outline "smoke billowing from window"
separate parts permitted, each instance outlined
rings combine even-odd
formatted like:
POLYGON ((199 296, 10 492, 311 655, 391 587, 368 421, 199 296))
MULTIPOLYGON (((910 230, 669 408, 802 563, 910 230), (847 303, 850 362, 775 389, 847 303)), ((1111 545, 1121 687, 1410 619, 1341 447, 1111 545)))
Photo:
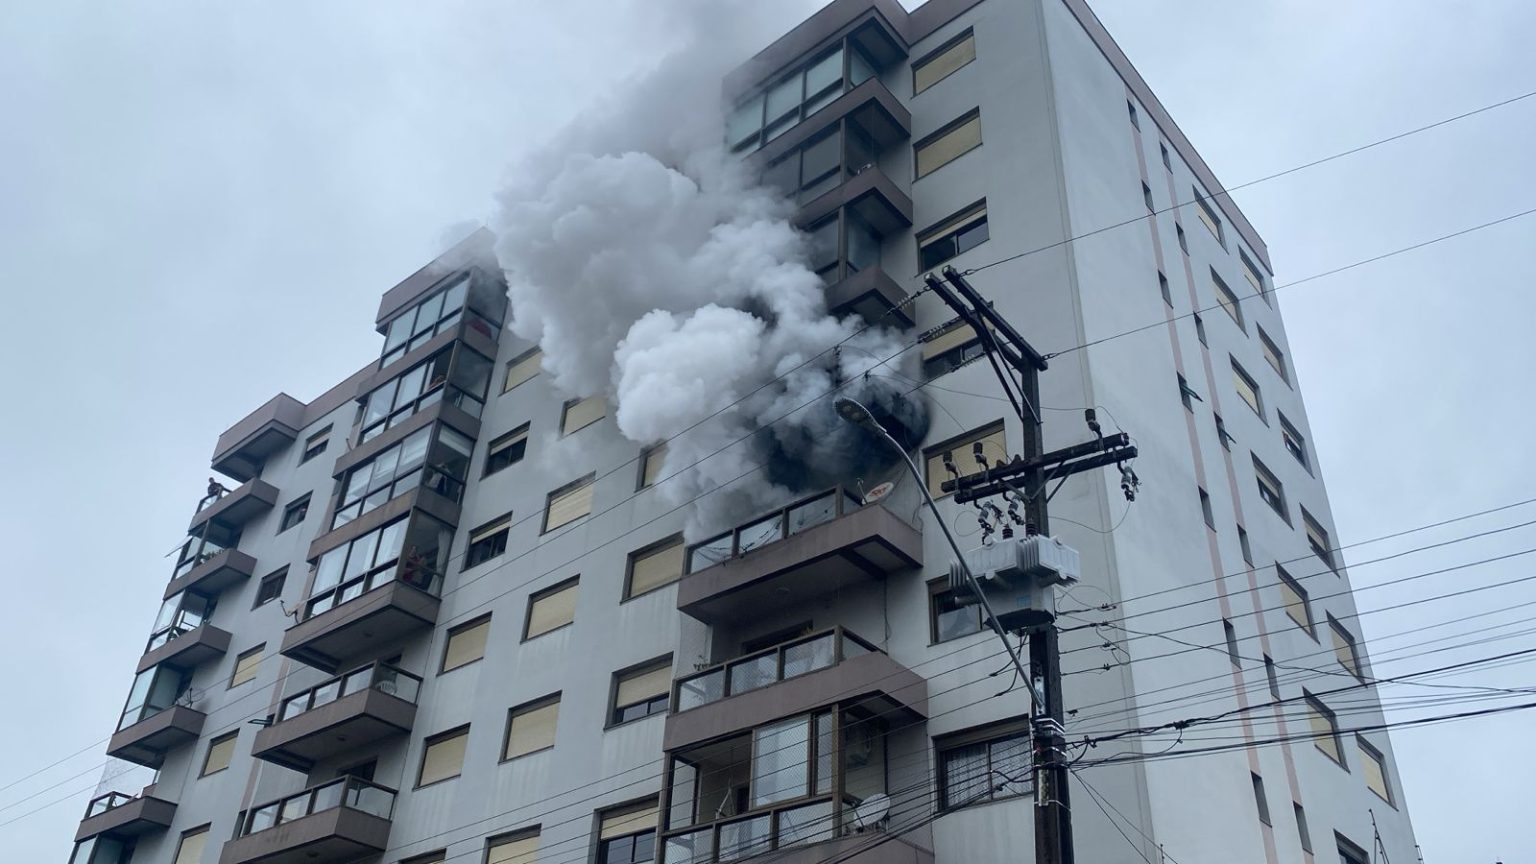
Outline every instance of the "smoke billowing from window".
POLYGON ((660 495, 676 504, 706 493, 689 522, 690 536, 728 525, 818 486, 867 476, 896 456, 835 416, 834 387, 901 421, 916 441, 927 427, 923 404, 900 397, 912 384, 894 375, 912 352, 877 367, 905 347, 897 332, 827 315, 822 280, 807 267, 807 240, 788 221, 793 208, 780 194, 758 186, 738 157, 724 152, 721 80, 731 70, 798 20, 780 4, 677 0, 647 6, 676 22, 679 46, 650 72, 628 82, 511 169, 493 225, 511 296, 511 327, 519 336, 539 341, 553 386, 570 397, 606 393, 621 434, 643 446, 671 438, 660 495), (846 339, 842 348, 800 368, 801 364, 846 339))

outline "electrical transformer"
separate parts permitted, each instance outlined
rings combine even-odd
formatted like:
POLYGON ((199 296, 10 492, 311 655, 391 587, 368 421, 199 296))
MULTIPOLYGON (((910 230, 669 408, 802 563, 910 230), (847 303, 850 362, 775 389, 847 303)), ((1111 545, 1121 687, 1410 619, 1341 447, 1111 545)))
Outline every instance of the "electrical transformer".
MULTIPOLYGON (((1012 632, 1024 632, 1041 629, 1052 624, 1056 618, 1055 588, 1059 585, 1070 586, 1078 581, 1081 567, 1079 552, 1055 538, 1037 535, 1005 539, 966 552, 966 562, 979 583, 1002 628, 1012 632)), ((963 603, 980 603, 960 566, 956 563, 950 566, 950 586, 963 603)))

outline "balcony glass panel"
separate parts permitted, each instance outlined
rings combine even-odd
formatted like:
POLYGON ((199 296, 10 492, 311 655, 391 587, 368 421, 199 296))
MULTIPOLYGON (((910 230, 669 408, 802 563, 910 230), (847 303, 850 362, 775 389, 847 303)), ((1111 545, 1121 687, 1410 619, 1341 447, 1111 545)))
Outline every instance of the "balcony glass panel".
POLYGON ((114 791, 96 798, 89 802, 85 818, 91 818, 138 799, 137 797, 114 791))
POLYGON ((777 846, 782 847, 810 844, 832 839, 835 834, 833 802, 829 800, 780 811, 778 815, 777 846))
POLYGON ((306 617, 317 615, 384 585, 396 578, 435 596, 440 588, 440 573, 453 529, 419 512, 412 516, 400 519, 323 554, 316 564, 316 576, 310 599, 306 606, 306 617))
POLYGON ((392 790, 355 777, 348 776, 286 797, 252 809, 241 826, 240 836, 252 834, 316 813, 344 806, 386 819, 391 818, 396 793, 392 790))
POLYGON ((698 707, 790 678, 830 667, 840 662, 878 649, 848 631, 833 629, 782 644, 746 657, 734 659, 708 670, 680 679, 677 686, 677 712, 698 707))
POLYGON ((784 521, 782 513, 778 513, 739 529, 738 549, 742 553, 764 546, 783 538, 784 534, 784 521))
POLYGON ((859 499, 841 490, 832 490, 799 501, 768 515, 760 517, 733 532, 705 541, 690 548, 687 556, 688 570, 691 573, 768 544, 785 536, 786 525, 790 535, 830 521, 859 509, 862 505, 859 499))
POLYGON ((722 668, 685 680, 679 685, 678 696, 678 710, 681 711, 711 703, 725 697, 726 691, 726 670, 722 668))
POLYGON ((813 640, 792 645, 783 649, 783 678, 787 679, 816 670, 830 667, 836 662, 835 649, 835 636, 831 633, 813 640))
POLYGON ((727 143, 734 150, 748 153, 787 131, 833 101, 844 92, 876 74, 873 64, 856 48, 846 50, 839 45, 739 104, 728 117, 726 131, 727 143))
POLYGON ((731 557, 734 540, 733 534, 728 534, 694 546, 689 555, 689 571, 692 572, 721 562, 731 557))
POLYGON ((117 728, 119 731, 154 715, 173 706, 175 702, 187 689, 189 678, 185 672, 161 665, 139 673, 135 678, 124 710, 117 728))
POLYGON ((386 327, 386 340, 383 348, 380 366, 385 366, 444 331, 457 324, 461 316, 470 278, 469 274, 463 274, 446 287, 437 291, 397 316, 386 327))
POLYGON ((719 860, 726 861, 740 859, 771 850, 771 814, 763 815, 721 825, 719 829, 720 841, 719 860))
POLYGON ((794 535, 816 525, 832 521, 837 516, 837 501, 834 494, 830 493, 788 509, 789 534, 794 535))
POLYGON ((230 542, 227 546, 205 536, 191 536, 183 545, 178 556, 177 564, 173 574, 173 578, 179 577, 234 546, 236 542, 230 542))
POLYGON ((146 653, 155 650, 176 638, 200 627, 211 617, 215 604, 213 599, 193 592, 183 591, 164 601, 146 648, 146 653))
POLYGON ((760 688, 776 681, 778 677, 778 655, 774 653, 741 661, 729 667, 729 675, 730 693, 737 694, 760 688))
POLYGON ((421 681, 417 676, 386 663, 374 663, 332 678, 284 700, 279 715, 279 721, 285 721, 350 695, 372 688, 412 703, 416 701, 421 681))
POLYGON ((713 860, 713 844, 714 828, 708 828, 672 836, 665 841, 665 861, 669 864, 702 864, 713 860))

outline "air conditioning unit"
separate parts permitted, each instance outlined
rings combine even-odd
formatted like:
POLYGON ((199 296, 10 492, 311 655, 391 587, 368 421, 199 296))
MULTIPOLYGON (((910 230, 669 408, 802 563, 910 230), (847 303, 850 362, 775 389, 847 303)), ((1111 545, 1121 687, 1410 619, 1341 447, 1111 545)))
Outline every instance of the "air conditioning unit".
MULTIPOLYGON (((1006 539, 966 552, 966 562, 981 586, 1002 628, 1014 632, 1037 630, 1052 624, 1056 617, 1055 592, 1058 585, 1070 586, 1078 581, 1081 570, 1080 553, 1055 538, 1036 535, 1006 539)), ((950 567, 950 587, 962 603, 979 603, 961 567, 956 563, 950 567)))

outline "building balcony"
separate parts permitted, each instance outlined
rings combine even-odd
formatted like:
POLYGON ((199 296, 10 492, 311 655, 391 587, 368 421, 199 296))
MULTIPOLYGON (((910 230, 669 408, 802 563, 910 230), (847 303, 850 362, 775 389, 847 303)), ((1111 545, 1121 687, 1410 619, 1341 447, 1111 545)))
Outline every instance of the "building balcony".
POLYGON ((75 836, 76 843, 103 836, 127 839, 167 829, 171 825, 177 804, 144 794, 135 797, 118 792, 111 792, 91 800, 75 836))
POLYGON ((353 777, 344 777, 248 810, 235 839, 225 843, 218 859, 219 864, 337 864, 384 852, 387 846, 396 791, 353 777))
POLYGON ((858 315, 869 323, 888 322, 902 328, 912 327, 914 322, 910 315, 901 305, 908 294, 880 267, 874 266, 853 272, 826 288, 826 301, 829 313, 835 316, 858 315))
POLYGON ((203 713, 178 704, 164 709, 147 708, 123 719, 130 725, 124 725, 110 738, 107 755, 154 769, 160 768, 168 751, 198 740, 207 716, 203 713))
POLYGON ((847 120, 858 125, 868 133, 877 152, 911 137, 911 113, 875 76, 853 87, 788 131, 769 142, 750 157, 758 166, 766 166, 794 150, 819 134, 847 120))
POLYGON ((256 560, 250 555, 235 548, 207 548, 184 562, 167 586, 163 597, 167 599, 186 590, 193 590, 212 595, 238 584, 252 575, 256 567, 256 560))
POLYGON ((304 426, 305 404, 285 394, 279 394, 223 433, 217 441, 212 461, 212 469, 243 483, 254 478, 267 458, 292 443, 304 426))
POLYGON ((222 657, 228 650, 232 637, 230 633, 208 624, 203 624, 186 630, 175 626, 153 636, 148 649, 139 661, 136 671, 142 672, 161 664, 189 671, 202 664, 222 657))
POLYGON ((663 748, 671 751, 742 732, 771 721, 838 704, 857 705, 887 716, 896 712, 920 719, 927 715, 927 681, 855 634, 838 627, 725 662, 675 681, 671 714, 667 717, 663 748))
POLYGON ((274 486, 259 479, 253 479, 211 501, 206 498, 189 525, 188 534, 194 536, 208 536, 226 544, 234 542, 242 528, 253 519, 272 509, 277 503, 280 491, 274 486))
POLYGON ((363 577, 340 585, 311 599, 306 606, 307 618, 285 631, 280 653, 308 665, 333 673, 347 661, 385 653, 404 636, 435 624, 440 603, 438 596, 439 580, 431 578, 419 585, 395 578, 392 571, 363 577))
POLYGON ((319 759, 372 745, 394 736, 411 731, 421 679, 388 664, 375 663, 329 680, 283 700, 273 724, 257 732, 252 756, 307 773, 319 759))
POLYGON ((844 182, 822 193, 799 208, 793 220, 800 227, 813 225, 841 209, 847 209, 857 216, 883 237, 912 226, 913 202, 887 174, 872 164, 861 168, 844 182))
POLYGON ((781 608, 810 600, 923 563, 920 531, 879 504, 866 505, 841 487, 797 502, 719 536, 689 548, 677 597, 678 609, 707 624, 717 625, 755 614, 765 608, 781 608))

